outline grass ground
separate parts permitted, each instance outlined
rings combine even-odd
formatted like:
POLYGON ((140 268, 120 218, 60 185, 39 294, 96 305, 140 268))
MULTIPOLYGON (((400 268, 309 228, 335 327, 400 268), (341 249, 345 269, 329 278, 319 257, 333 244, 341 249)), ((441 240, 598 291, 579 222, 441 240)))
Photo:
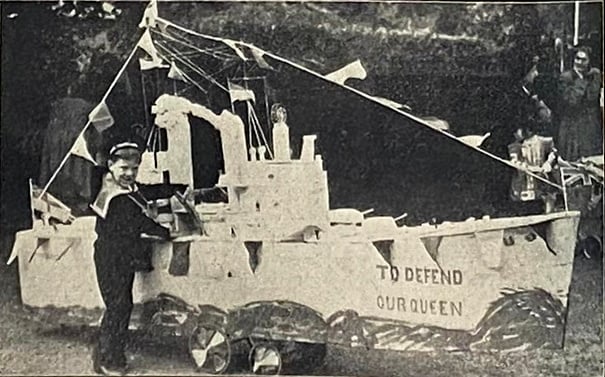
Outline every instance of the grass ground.
MULTIPOLYGON (((440 353, 433 354, 369 351, 336 347, 329 347, 325 362, 317 368, 315 374, 322 375, 391 376, 467 377, 478 376, 498 376, 532 377, 547 376, 596 377, 603 376, 603 261, 589 260, 580 255, 576 260, 571 288, 565 348, 561 350, 544 350, 507 354, 440 353)), ((0 375, 93 375, 90 355, 96 332, 91 329, 58 328, 34 322, 21 307, 16 264, 8 267, 3 262, 0 266, 0 354, 0 375)), ((134 374, 159 375, 191 375, 193 371, 183 347, 177 344, 153 344, 133 335, 129 347, 134 374)), ((5 261, 10 251, 11 239, 6 237, 1 240, 0 259, 5 261)))

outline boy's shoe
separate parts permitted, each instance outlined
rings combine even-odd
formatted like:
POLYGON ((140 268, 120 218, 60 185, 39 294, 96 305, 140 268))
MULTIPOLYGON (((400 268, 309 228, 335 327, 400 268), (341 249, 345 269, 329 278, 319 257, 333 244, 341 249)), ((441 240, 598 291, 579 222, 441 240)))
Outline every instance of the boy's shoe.
POLYGON ((95 372, 107 376, 122 376, 126 375, 127 371, 127 367, 113 367, 101 365, 97 365, 95 368, 95 372))
POLYGON ((107 376, 124 376, 128 371, 127 365, 125 364, 122 366, 104 365, 100 360, 97 347, 93 351, 93 369, 96 373, 101 374, 107 376))

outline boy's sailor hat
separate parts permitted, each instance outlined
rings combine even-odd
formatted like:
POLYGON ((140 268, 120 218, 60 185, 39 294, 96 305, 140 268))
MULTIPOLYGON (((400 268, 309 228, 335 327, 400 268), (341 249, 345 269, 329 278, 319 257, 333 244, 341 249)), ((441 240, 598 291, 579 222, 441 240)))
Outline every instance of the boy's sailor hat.
POLYGON ((131 142, 122 142, 115 145, 110 149, 109 154, 109 155, 113 155, 114 154, 118 151, 124 149, 135 149, 139 150, 139 148, 138 144, 131 142))

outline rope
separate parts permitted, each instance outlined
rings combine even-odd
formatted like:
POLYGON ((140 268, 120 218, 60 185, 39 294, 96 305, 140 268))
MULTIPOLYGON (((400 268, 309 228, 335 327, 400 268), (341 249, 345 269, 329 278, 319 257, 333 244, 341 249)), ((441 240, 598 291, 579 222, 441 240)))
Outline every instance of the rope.
MULTIPOLYGON (((435 129, 422 119, 404 111, 383 104, 372 96, 347 85, 335 83, 324 76, 299 64, 293 62, 274 54, 263 50, 253 45, 240 41, 235 43, 248 48, 257 50, 275 60, 300 70, 318 78, 323 81, 339 86, 354 93, 359 96, 379 105, 387 108, 412 120, 433 131, 444 135, 454 141, 463 144, 467 147, 475 150, 507 166, 520 171, 560 190, 564 189, 561 186, 530 171, 509 161, 477 147, 466 144, 453 135, 439 129, 435 129)), ((197 32, 183 27, 160 17, 156 18, 169 26, 173 27, 186 33, 217 42, 225 43, 225 39, 197 32)))
POLYGON ((262 143, 260 139, 258 131, 256 126, 254 126, 252 119, 252 113, 251 106, 249 102, 250 101, 246 101, 248 116, 248 118, 250 123, 250 127, 253 127, 254 133, 256 137, 257 144, 261 147, 262 143))
MULTIPOLYGON (((145 84, 144 75, 142 71, 140 72, 142 91, 144 112, 145 122, 145 126, 148 127, 150 126, 149 121, 149 119, 147 111, 147 100, 145 84)), ((151 135, 153 131, 153 124, 150 128, 149 135, 147 138, 146 144, 146 148, 149 148, 149 143, 151 135)))
MULTIPOLYGON (((228 89, 207 73, 202 69, 186 58, 180 57, 173 51, 167 47, 160 43, 158 43, 158 46, 165 50, 170 56, 176 59, 196 73, 198 74, 208 81, 209 81, 225 91, 228 92, 228 89)), ((207 91, 201 89, 205 92, 207 91)))
POLYGON ((272 160, 274 157, 274 156, 268 143, 266 138, 262 127, 259 120, 258 119, 255 112, 254 113, 254 109, 252 109, 252 114, 255 120, 256 124, 260 130, 261 135, 267 149, 272 160))
MULTIPOLYGON (((435 129, 422 119, 411 114, 396 108, 384 105, 372 96, 366 93, 343 84, 339 84, 332 81, 320 74, 296 63, 283 58, 266 51, 260 50, 266 55, 273 59, 303 71, 323 80, 346 89, 370 101, 378 104, 402 115, 420 124, 453 140, 479 152, 505 165, 520 171, 562 191, 561 186, 526 169, 480 148, 466 144, 453 135, 446 132, 440 129, 435 129)), ((252 49, 258 49, 257 47, 243 42, 238 43, 252 49)))
MULTIPOLYGON (((195 51, 199 53, 213 57, 217 59, 224 60, 233 60, 232 56, 228 54, 221 51, 212 52, 207 50, 202 49, 188 42, 190 41, 180 40, 175 37, 163 32, 155 30, 150 30, 155 34, 159 35, 166 38, 190 48, 195 51), (219 53, 223 55, 223 57, 219 56, 219 53)), ((191 55, 191 52, 187 53, 191 55)), ((188 54, 184 52, 183 54, 188 54)))
MULTIPOLYGON (((59 165, 41 192, 40 197, 45 194, 50 186, 66 163, 70 156, 73 148, 76 143, 80 137, 82 137, 92 122, 89 118, 82 130, 78 135, 74 142, 67 153, 64 157, 59 165)), ((142 36, 137 43, 120 69, 99 103, 99 104, 105 102, 111 92, 117 83, 119 79, 127 67, 130 61, 133 57, 138 48, 138 46, 142 38, 142 36)))

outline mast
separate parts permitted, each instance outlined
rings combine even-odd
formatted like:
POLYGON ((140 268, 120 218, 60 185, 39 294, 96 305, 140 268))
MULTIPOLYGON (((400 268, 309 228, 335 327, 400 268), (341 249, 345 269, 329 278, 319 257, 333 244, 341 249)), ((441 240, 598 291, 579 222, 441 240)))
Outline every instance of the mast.
POLYGON ((577 46, 579 42, 579 30, 580 26, 579 22, 580 18, 580 3, 579 1, 575 1, 574 6, 574 24, 573 45, 577 46))

